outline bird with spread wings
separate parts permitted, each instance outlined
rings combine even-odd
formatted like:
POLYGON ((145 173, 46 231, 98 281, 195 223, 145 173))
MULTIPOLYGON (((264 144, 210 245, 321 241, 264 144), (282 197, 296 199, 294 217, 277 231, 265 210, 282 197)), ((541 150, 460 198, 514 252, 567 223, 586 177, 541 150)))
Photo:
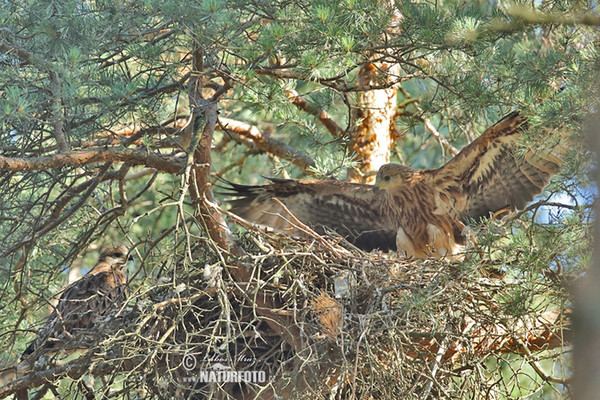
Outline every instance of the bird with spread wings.
MULTIPOLYGON (((126 263, 132 259, 126 246, 117 244, 108 247, 101 252, 97 264, 84 276, 65 289, 57 305, 48 318, 43 328, 38 331, 37 336, 22 353, 21 360, 31 359, 33 353, 37 356, 58 350, 67 342, 74 337, 76 332, 82 330, 87 330, 93 327, 95 322, 118 310, 124 302, 126 297, 125 287, 127 279, 123 270, 126 263)), ((69 343, 68 348, 79 348, 79 343, 69 343)))
POLYGON ((379 249, 385 251, 396 250, 412 257, 441 257, 458 253, 466 242, 465 223, 472 219, 476 220, 504 211, 522 210, 549 182, 550 177, 559 171, 562 160, 554 154, 537 155, 533 150, 519 152, 522 133, 527 120, 518 112, 512 112, 491 127, 441 168, 416 170, 399 164, 385 164, 377 173, 375 186, 331 180, 297 180, 269 178, 270 184, 250 186, 227 182, 226 194, 236 197, 227 201, 232 205, 231 211, 249 221, 298 237, 306 236, 296 220, 322 234, 333 230, 364 251, 379 249))

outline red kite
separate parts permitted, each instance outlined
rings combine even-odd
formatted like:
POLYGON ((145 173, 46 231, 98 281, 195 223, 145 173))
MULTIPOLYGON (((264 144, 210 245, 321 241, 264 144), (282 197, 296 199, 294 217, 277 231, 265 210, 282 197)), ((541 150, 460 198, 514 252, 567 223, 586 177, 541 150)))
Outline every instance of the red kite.
MULTIPOLYGON (((58 344, 65 342, 78 330, 90 329, 98 319, 103 318, 119 309, 125 300, 125 293, 126 277, 123 271, 125 265, 131 258, 128 248, 122 245, 113 245, 103 250, 99 257, 98 263, 84 276, 69 286, 63 293, 56 307, 47 320, 45 325, 38 333, 36 338, 22 354, 21 359, 28 359, 32 353, 41 355, 58 349, 58 344)), ((75 343, 70 347, 79 348, 75 343)))
POLYGON ((541 156, 530 150, 517 155, 525 118, 518 112, 513 112, 488 129, 441 168, 416 170, 399 164, 385 164, 377 173, 375 186, 331 180, 296 180, 269 178, 270 184, 254 186, 241 185, 228 182, 227 194, 238 197, 229 201, 232 206, 231 211, 249 221, 295 236, 303 237, 302 231, 289 214, 319 233, 336 232, 363 250, 397 250, 414 257, 440 257, 457 253, 466 241, 465 222, 470 219, 478 219, 503 210, 522 210, 547 185, 551 176, 557 173, 562 162, 560 158, 552 154, 541 156), (286 211, 274 198, 284 205, 286 211))

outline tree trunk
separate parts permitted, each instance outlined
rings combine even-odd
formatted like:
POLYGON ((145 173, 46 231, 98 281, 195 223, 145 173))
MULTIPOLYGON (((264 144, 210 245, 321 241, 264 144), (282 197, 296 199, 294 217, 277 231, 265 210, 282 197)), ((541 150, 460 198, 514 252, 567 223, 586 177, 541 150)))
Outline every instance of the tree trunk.
MULTIPOLYGON (((390 152, 393 146, 396 135, 394 120, 396 112, 397 84, 387 88, 359 92, 357 98, 357 107, 354 118, 356 125, 351 143, 351 147, 356 155, 355 159, 359 164, 358 168, 348 170, 348 180, 355 182, 373 183, 375 179, 375 174, 381 166, 390 161, 390 152)), ((366 63, 360 68, 358 82, 359 86, 378 86, 389 82, 393 79, 397 79, 400 68, 398 64, 378 63, 366 63)))
MULTIPOLYGON (((374 183, 375 175, 379 168, 390 161, 390 153, 397 136, 394 120, 396 113, 398 86, 401 69, 399 63, 377 62, 364 63, 358 71, 358 86, 379 87, 395 83, 383 89, 375 89, 358 92, 356 106, 353 116, 355 126, 352 133, 351 148, 355 155, 355 160, 359 162, 358 168, 348 168, 347 179, 353 182, 374 183)), ((381 0, 381 6, 388 8, 392 16, 388 28, 388 34, 399 35, 398 25, 403 18, 396 6, 394 0, 381 0)))

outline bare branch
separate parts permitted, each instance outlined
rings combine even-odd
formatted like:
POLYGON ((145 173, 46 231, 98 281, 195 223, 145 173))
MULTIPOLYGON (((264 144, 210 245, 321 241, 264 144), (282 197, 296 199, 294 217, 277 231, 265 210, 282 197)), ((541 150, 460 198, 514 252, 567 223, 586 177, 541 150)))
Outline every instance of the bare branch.
POLYGON ((136 357, 130 359, 90 363, 89 360, 79 358, 64 365, 42 371, 35 371, 28 374, 1 387, 0 388, 0 398, 4 398, 16 392, 37 387, 47 382, 52 382, 62 378, 67 377, 76 380, 87 374, 98 376, 102 376, 114 373, 116 371, 127 371, 135 368, 144 359, 141 357, 136 357))
POLYGON ((80 208, 85 204, 99 183, 102 182, 111 164, 107 162, 100 170, 98 174, 95 178, 83 183, 70 194, 56 203, 54 209, 48 218, 44 220, 30 236, 7 249, 1 256, 4 257, 29 243, 30 242, 36 240, 50 232, 64 222, 80 208), (80 197, 79 201, 72 206, 65 212, 61 214, 62 211, 78 191, 84 190, 82 188, 88 188, 80 197))
POLYGON ((302 110, 312 115, 317 117, 320 122, 326 127, 331 134, 337 137, 341 137, 345 132, 340 127, 326 111, 310 103, 305 99, 298 94, 295 90, 287 90, 286 94, 293 104, 302 110))
POLYGON ((183 129, 190 138, 190 145, 188 157, 193 157, 194 162, 199 164, 193 167, 189 166, 185 173, 189 180, 190 192, 194 203, 198 206, 209 236, 220 248, 238 256, 243 256, 245 252, 234 239, 218 209, 213 208, 211 204, 216 203, 209 183, 211 159, 211 148, 214 131, 217 121, 217 108, 216 99, 206 100, 202 96, 203 84, 200 74, 203 69, 203 53, 201 49, 197 49, 194 53, 193 59, 195 72, 188 83, 189 90, 190 116, 190 123, 183 129))
POLYGON ((15 54, 18 57, 25 62, 36 66, 47 71, 51 71, 52 70, 51 66, 28 51, 19 46, 14 42, 12 38, 14 35, 11 30, 5 29, 0 30, 0 49, 4 52, 15 54))
MULTIPOLYGON (((246 252, 237 242, 227 226, 214 198, 209 181, 209 167, 202 167, 194 166, 191 170, 190 181, 190 193, 194 202, 199 208, 200 213, 208 234, 214 243, 222 250, 238 258, 245 256, 246 252)), ((190 89, 191 119, 194 123, 194 130, 202 133, 197 144, 193 137, 190 149, 193 154, 195 163, 210 166, 211 160, 211 148, 214 131, 217 121, 217 105, 214 98, 206 101, 202 96, 202 82, 198 75, 194 75, 190 81, 190 89)), ((264 318, 271 329, 278 334, 296 350, 300 350, 302 346, 299 329, 289 314, 279 312, 282 308, 277 301, 258 293, 253 299, 255 306, 256 313, 264 318)), ((234 261, 229 271, 237 283, 238 294, 246 296, 252 291, 252 269, 238 261, 234 261)), ((202 71, 203 52, 199 49, 194 52, 194 70, 202 71)))
MULTIPOLYGON (((152 45, 157 43, 162 40, 167 38, 173 35, 177 31, 164 29, 161 25, 161 27, 155 28, 149 30, 143 31, 138 34, 134 35, 133 38, 135 40, 142 36, 145 39, 149 39, 147 44, 152 45)), ((118 54, 122 54, 122 51, 119 52, 108 57, 103 59, 103 63, 98 67, 105 68, 127 61, 133 57, 131 54, 124 55, 116 59, 114 58, 118 54)), ((131 43, 131 40, 126 41, 131 43)))
POLYGON ((457 149, 449 143, 433 125, 428 119, 417 117, 420 121, 424 123, 425 128, 435 137, 438 142, 442 147, 442 152, 445 148, 447 150, 454 156, 458 154, 459 150, 457 149))
POLYGON ((306 225, 296 218, 290 210, 277 198, 273 196, 272 200, 277 203, 290 218, 290 220, 285 220, 299 230, 305 233, 307 236, 315 238, 317 241, 327 248, 338 257, 342 257, 342 254, 349 255, 349 252, 345 249, 340 247, 336 248, 321 236, 312 229, 306 225))
POLYGON ((185 167, 185 161, 177 158, 156 153, 152 153, 145 150, 139 150, 115 148, 104 148, 102 149, 94 149, 75 151, 68 154, 57 154, 49 156, 21 158, 15 158, 0 156, 0 170, 11 171, 25 171, 44 170, 52 168, 59 168, 69 166, 76 166, 102 162, 126 162, 133 165, 141 165, 159 170, 165 172, 177 174, 181 173, 185 167))
POLYGON ((270 153, 282 158, 288 160, 300 168, 306 173, 310 174, 309 167, 315 167, 314 161, 310 156, 279 140, 273 138, 262 132, 255 126, 231 119, 227 118, 219 118, 222 128, 229 132, 251 140, 256 146, 256 148, 264 152, 270 153))

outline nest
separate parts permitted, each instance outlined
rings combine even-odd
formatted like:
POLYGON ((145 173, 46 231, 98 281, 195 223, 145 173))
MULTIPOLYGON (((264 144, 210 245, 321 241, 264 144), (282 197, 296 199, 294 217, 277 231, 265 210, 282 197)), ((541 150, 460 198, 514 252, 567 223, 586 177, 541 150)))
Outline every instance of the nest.
MULTIPOLYGON (((485 269, 474 270, 472 263, 437 260, 407 260, 393 254, 367 253, 334 241, 296 241, 277 235, 254 232, 243 237, 243 246, 248 252, 248 256, 224 264, 219 254, 207 246, 196 248, 194 255, 195 263, 179 281, 179 289, 154 288, 166 302, 151 305, 160 314, 145 322, 142 337, 155 339, 138 341, 131 348, 156 348, 156 340, 168 344, 160 358, 148 363, 149 371, 158 371, 153 379, 147 374, 144 391, 156 394, 167 392, 200 398, 218 395, 250 398, 267 395, 300 398, 463 398, 486 398, 493 392, 510 396, 512 384, 499 381, 503 374, 501 361, 517 355, 521 357, 523 374, 534 374, 530 390, 538 390, 549 378, 532 354, 542 352, 549 360, 560 359, 566 343, 567 324, 562 311, 548 304, 531 307, 510 303, 511 293, 522 286, 518 278, 507 279, 499 267, 489 263, 485 269), (200 382, 198 375, 217 368, 233 371, 261 371, 267 382, 200 382), (239 269, 245 270, 246 280, 240 281, 239 269)), ((541 280, 536 288, 547 293, 552 282, 541 280)))
MULTIPOLYGON (((103 331, 113 331, 84 355, 86 367, 80 374, 102 375, 106 382, 120 382, 123 391, 141 398, 185 397, 190 398, 393 398, 491 398, 514 395, 516 386, 522 395, 539 389, 564 390, 567 381, 547 374, 548 365, 564 361, 568 327, 562 310, 549 303, 515 304, 514 293, 523 290, 523 283, 514 274, 508 279, 502 266, 489 262, 484 269, 481 261, 407 260, 394 254, 366 253, 337 240, 297 241, 274 234, 248 232, 240 239, 248 255, 239 259, 226 258, 210 244, 198 245, 193 252, 193 263, 183 268, 183 259, 168 276, 146 292, 138 289, 115 323, 103 331), (123 328, 123 321, 137 321, 123 328), (532 382, 522 384, 524 375, 532 382)), ((527 296, 561 290, 557 283, 540 275, 527 296)))

